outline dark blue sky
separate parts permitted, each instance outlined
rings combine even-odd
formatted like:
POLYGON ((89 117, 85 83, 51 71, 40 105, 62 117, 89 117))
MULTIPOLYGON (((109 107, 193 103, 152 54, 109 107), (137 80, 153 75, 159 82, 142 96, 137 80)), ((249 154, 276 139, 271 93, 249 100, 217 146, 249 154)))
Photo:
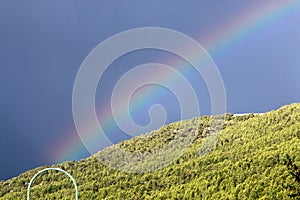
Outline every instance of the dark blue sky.
MULTIPOLYGON (((51 151, 61 138, 70 138, 80 141, 76 133, 72 115, 72 89, 76 74, 83 60, 94 47, 102 41, 115 34, 133 28, 151 26, 170 28, 186 34, 200 42, 205 48, 207 43, 203 37, 218 32, 218 28, 235 22, 239 15, 254 6, 260 7, 261 1, 242 2, 237 0, 232 0, 221 3, 217 1, 158 1, 143 1, 77 0, 55 0, 51 1, 39 0, 0 0, 0 7, 0 127, 0 148, 1 164, 0 179, 6 179, 17 175, 26 170, 42 165, 55 163, 51 155, 51 151)), ((209 52, 219 68, 224 82, 227 95, 227 110, 234 113, 247 112, 263 112, 277 108, 285 104, 300 101, 300 53, 300 7, 298 3, 298 7, 267 23, 243 37, 220 54, 209 52)), ((151 62, 158 62, 171 55, 154 51, 142 52, 117 60, 110 73, 120 73, 117 66, 127 66, 151 62)), ((67 159, 79 159, 87 157, 89 154, 82 145, 80 154, 67 159)), ((101 91, 107 95, 113 84, 106 78, 107 91, 101 91)), ((204 115, 210 109, 204 108, 204 115)), ((203 94, 204 98, 208 98, 208 94, 203 94)), ((270 4, 280 1, 269 1, 270 4)), ((172 94, 166 93, 171 98, 172 94)))

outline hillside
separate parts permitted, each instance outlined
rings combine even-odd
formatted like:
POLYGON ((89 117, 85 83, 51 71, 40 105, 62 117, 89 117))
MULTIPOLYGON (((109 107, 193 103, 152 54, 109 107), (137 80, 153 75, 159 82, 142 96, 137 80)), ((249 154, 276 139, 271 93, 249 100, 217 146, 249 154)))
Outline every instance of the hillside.
MULTIPOLYGON (((70 173, 76 180, 79 188, 79 199, 231 199, 293 199, 288 195, 292 193, 290 185, 296 184, 285 163, 287 153, 296 166, 300 166, 300 104, 292 104, 273 111, 258 115, 248 114, 250 115, 235 116, 231 114, 226 115, 225 123, 215 147, 210 153, 203 156, 199 156, 202 144, 208 134, 209 123, 211 118, 207 116, 181 122, 183 126, 187 127, 185 134, 195 134, 196 139, 183 155, 169 166, 156 171, 141 173, 126 173, 109 168, 100 162, 96 157, 109 153, 114 156, 113 151, 109 148, 84 160, 67 162, 55 166, 63 169, 70 173)), ((60 172, 50 171, 38 176, 31 191, 31 199, 75 199, 75 191, 71 181, 60 172)), ((162 127, 156 131, 120 143, 116 145, 131 152, 146 152, 163 146, 176 136, 179 122, 162 127)), ((7 181, 0 181, 0 199, 7 200, 26 199, 27 186, 31 178, 40 170, 48 166, 44 166, 24 173, 17 177, 7 181)))

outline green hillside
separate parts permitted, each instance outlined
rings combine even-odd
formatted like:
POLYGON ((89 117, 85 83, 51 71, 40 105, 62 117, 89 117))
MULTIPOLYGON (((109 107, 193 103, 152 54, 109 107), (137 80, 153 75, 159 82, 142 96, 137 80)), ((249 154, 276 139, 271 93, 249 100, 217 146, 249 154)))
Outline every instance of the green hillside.
MULTIPOLYGON (((299 191, 300 163, 300 104, 293 104, 283 107, 278 110, 259 115, 250 114, 242 116, 226 115, 225 123, 215 147, 211 152, 203 156, 199 156, 202 144, 209 135, 209 128, 211 117, 206 116, 181 122, 180 126, 185 127, 185 135, 194 134, 195 140, 181 157, 168 166, 159 170, 142 173, 126 173, 109 168, 100 162, 97 157, 105 154, 114 157, 113 147, 107 149, 82 161, 66 162, 55 166, 63 169, 70 173, 76 180, 79 188, 79 199, 179 199, 229 199, 300 199, 299 191)), ((31 191, 31 199, 75 199, 75 190, 71 181, 61 172, 49 171, 38 176, 31 191)), ((179 121, 163 127, 156 131, 119 143, 117 146, 132 152, 150 152, 167 144, 178 134, 179 121)), ((26 199, 27 187, 30 180, 38 171, 46 167, 44 166, 24 173, 17 177, 7 181, 0 181, 0 199, 26 199)))

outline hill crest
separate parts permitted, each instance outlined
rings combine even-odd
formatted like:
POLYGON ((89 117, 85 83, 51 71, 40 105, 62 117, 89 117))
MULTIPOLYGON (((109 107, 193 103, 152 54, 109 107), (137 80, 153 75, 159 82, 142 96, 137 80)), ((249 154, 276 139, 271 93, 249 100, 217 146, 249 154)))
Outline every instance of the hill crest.
MULTIPOLYGON (((243 115, 226 114, 224 127, 214 149, 203 157, 198 155, 208 130, 210 117, 205 116, 183 122, 193 131, 193 120, 199 120, 195 129, 200 133, 182 156, 166 167, 149 173, 125 173, 108 167, 99 161, 94 155, 84 160, 67 162, 54 165, 69 172, 77 181, 79 188, 79 199, 188 199, 192 198, 200 199, 289 199, 289 192, 285 185, 291 183, 292 179, 286 167, 281 163, 286 153, 292 158, 299 167, 300 161, 300 104, 290 104, 277 110, 257 115, 253 114, 243 115)), ((57 172, 47 172, 37 178, 32 189, 32 195, 39 198, 56 199, 72 199, 74 191, 72 184, 68 179, 57 172)), ((173 123, 151 133, 149 137, 138 137, 116 144, 121 148, 134 152, 145 152, 150 151, 154 148, 159 148, 174 136, 174 127, 177 123, 173 123)), ((7 181, 0 181, 0 199, 25 199, 26 192, 29 181, 35 173, 46 167, 41 167, 26 172, 17 177, 7 181)))

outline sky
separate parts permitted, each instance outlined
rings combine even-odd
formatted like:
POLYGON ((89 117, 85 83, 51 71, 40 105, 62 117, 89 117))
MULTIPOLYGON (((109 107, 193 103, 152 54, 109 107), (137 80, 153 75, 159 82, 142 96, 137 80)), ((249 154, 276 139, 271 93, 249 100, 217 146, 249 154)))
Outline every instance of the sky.
MULTIPOLYGON (((72 111, 72 91, 77 72, 85 58, 99 43, 116 34, 133 28, 150 27, 160 27, 175 30, 185 34, 200 43, 206 50, 217 66, 223 80, 227 99, 227 112, 235 113, 266 112, 294 102, 300 102, 300 25, 300 1, 281 1, 277 0, 267 1, 240 1, 236 0, 220 1, 163 1, 155 0, 151 1, 71 0, 26 0, 0 0, 0 9, 0 154, 1 160, 0 181, 14 177, 27 170, 43 165, 50 165, 69 160, 79 160, 87 157, 91 154, 82 143, 75 127, 72 111)), ((100 120, 110 107, 111 94, 116 81, 132 67, 146 63, 161 63, 175 67, 185 61, 172 53, 151 49, 144 49, 121 56, 111 64, 101 79, 95 97, 97 114, 100 120)), ((140 88, 132 97, 132 117, 140 126, 149 123, 148 109, 154 104, 162 104, 168 112, 166 124, 180 119, 179 103, 175 95, 166 88, 153 85, 140 88), (146 96, 139 109, 135 109, 135 98, 146 96)), ((194 70, 184 75, 192 84, 199 100, 202 115, 210 114, 210 97, 204 81, 194 70)), ((106 128, 109 138, 115 143, 131 137, 122 133, 115 123, 106 128)), ((187 62, 184 66, 191 67, 187 62)))

